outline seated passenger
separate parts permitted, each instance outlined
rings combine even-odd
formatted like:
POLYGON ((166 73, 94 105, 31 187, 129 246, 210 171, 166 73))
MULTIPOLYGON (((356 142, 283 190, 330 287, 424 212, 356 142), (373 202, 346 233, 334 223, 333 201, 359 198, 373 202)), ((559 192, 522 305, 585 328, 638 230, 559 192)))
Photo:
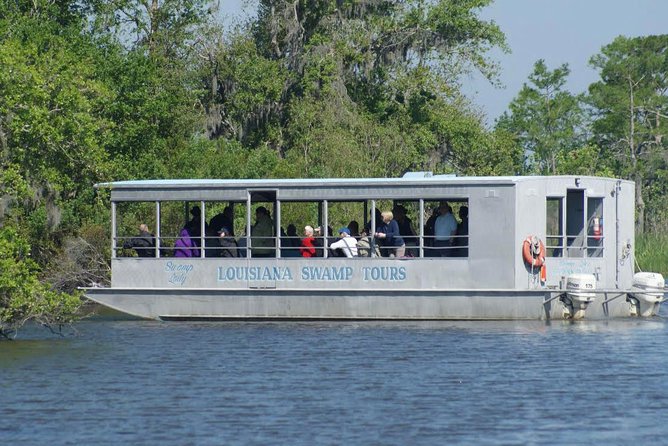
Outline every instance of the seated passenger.
POLYGON ((294 224, 289 224, 285 236, 281 240, 281 257, 300 257, 300 253, 299 249, 301 245, 301 241, 297 233, 296 228, 294 224))
POLYGON ((358 244, 357 240, 353 237, 350 236, 350 231, 347 227, 339 228, 339 233, 340 239, 330 245, 330 249, 334 252, 341 251, 341 256, 350 257, 356 257, 358 254, 357 244, 358 244))
POLYGON ((313 227, 309 226, 305 226, 304 231, 305 239, 304 237, 301 241, 300 253, 302 257, 306 257, 308 258, 316 256, 316 250, 314 244, 315 238, 313 237, 314 233, 313 227))
POLYGON ((231 232, 228 228, 224 227, 218 231, 220 248, 219 249, 219 257, 224 257, 229 258, 238 257, 238 247, 235 239, 231 236, 231 232))
POLYGON ((205 257, 220 257, 220 246, 218 234, 209 226, 206 231, 204 254, 205 257))
POLYGON ((357 221, 353 220, 349 222, 348 226, 347 226, 350 231, 350 235, 355 238, 359 237, 359 225, 357 221))
POLYGON ((180 233, 180 238, 176 240, 175 244, 174 257, 200 257, 200 252, 197 246, 193 242, 187 229, 182 229, 180 233))
POLYGON ((122 248, 129 249, 134 249, 138 257, 155 257, 155 236, 149 232, 147 224, 139 224, 139 233, 137 236, 125 241, 122 248))
POLYGON ((234 236, 233 221, 233 211, 231 206, 226 206, 223 211, 223 212, 216 215, 211 219, 208 225, 213 234, 217 234, 222 228, 227 228, 230 232, 228 235, 234 236))
POLYGON ((358 256, 363 257, 371 257, 372 249, 373 244, 373 251, 376 258, 381 256, 379 248, 377 244, 373 243, 373 240, 368 237, 367 233, 363 231, 360 235, 360 238, 357 245, 358 251, 358 256))

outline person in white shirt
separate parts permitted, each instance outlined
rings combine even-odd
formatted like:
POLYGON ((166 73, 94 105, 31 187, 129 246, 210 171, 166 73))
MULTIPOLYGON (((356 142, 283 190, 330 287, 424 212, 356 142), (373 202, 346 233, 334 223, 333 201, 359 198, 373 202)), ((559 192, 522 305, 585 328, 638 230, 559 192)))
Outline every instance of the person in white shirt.
POLYGON ((333 251, 340 250, 347 257, 354 257, 358 256, 357 241, 355 238, 350 236, 350 231, 347 227, 339 228, 339 233, 340 239, 329 246, 333 251))
POLYGON ((452 244, 452 236, 456 235, 457 227, 457 222, 452 213, 450 205, 446 203, 441 203, 439 207, 439 212, 440 214, 436 219, 434 226, 434 236, 435 234, 434 247, 436 248, 437 256, 445 257, 453 255, 452 244))

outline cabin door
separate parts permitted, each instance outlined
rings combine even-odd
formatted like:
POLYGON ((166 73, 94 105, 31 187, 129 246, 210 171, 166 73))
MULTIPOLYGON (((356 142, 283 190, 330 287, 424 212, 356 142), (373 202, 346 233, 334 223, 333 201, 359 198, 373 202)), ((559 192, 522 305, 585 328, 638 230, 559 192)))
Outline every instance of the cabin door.
POLYGON ((581 189, 572 189, 567 191, 566 206, 566 237, 568 257, 583 257, 586 246, 585 215, 585 191, 581 189))

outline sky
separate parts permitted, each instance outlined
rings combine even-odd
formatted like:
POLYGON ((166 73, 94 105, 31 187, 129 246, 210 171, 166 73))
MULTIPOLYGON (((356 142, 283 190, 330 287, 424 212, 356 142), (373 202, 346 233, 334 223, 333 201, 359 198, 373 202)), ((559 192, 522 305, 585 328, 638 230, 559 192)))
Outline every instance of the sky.
MULTIPOLYGON (((668 0, 495 0, 493 4, 481 11, 481 16, 498 24, 506 37, 512 53, 504 54, 499 51, 493 51, 489 54, 500 64, 500 80, 503 88, 492 87, 486 79, 475 75, 463 80, 464 93, 487 115, 487 124, 491 126, 505 110, 527 80, 537 59, 545 59, 548 69, 552 70, 564 63, 568 64, 571 71, 566 89, 575 94, 586 91, 589 84, 598 80, 597 72, 588 66, 589 59, 620 35, 631 37, 668 33, 668 0)), ((221 0, 221 6, 224 12, 244 15, 243 5, 250 4, 245 10, 254 10, 253 0, 221 0)))
POLYGON ((464 92, 486 112, 488 124, 493 124, 495 119, 503 113, 527 80, 535 62, 542 57, 551 71, 566 62, 571 71, 566 89, 575 94, 585 92, 590 84, 598 80, 598 73, 588 65, 589 59, 618 36, 634 37, 647 35, 668 33, 668 0, 498 0, 482 11, 482 17, 497 23, 505 34, 512 53, 506 55, 497 51, 490 54, 501 64, 500 79, 505 88, 501 89, 494 88, 489 82, 480 76, 464 80, 464 92))

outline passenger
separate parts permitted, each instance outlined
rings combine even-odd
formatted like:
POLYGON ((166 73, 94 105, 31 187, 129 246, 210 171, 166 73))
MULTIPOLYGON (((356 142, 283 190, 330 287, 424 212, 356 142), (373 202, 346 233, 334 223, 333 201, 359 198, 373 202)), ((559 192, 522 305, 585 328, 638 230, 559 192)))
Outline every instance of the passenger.
POLYGON ((297 233, 296 228, 294 224, 289 224, 287 228, 286 235, 285 237, 281 239, 281 257, 300 257, 300 253, 299 249, 301 245, 301 241, 297 233))
POLYGON ((205 245, 204 254, 205 257, 220 257, 220 245, 219 240, 218 233, 213 231, 212 226, 211 228, 210 224, 206 231, 206 236, 204 241, 205 245))
POLYGON ((384 256, 395 257, 404 257, 405 251, 405 243, 399 232, 398 222, 393 218, 393 214, 391 211, 381 212, 383 224, 380 228, 377 228, 377 231, 374 236, 382 241, 381 248, 385 251, 384 256))
MULTIPOLYGON (((378 229, 378 227, 383 225, 382 217, 381 212, 377 207, 375 210, 375 218, 376 232, 378 229)), ((372 223, 371 219, 364 225, 364 230, 367 234, 371 234, 372 223)))
POLYGON ((275 254, 274 225, 269 212, 264 206, 261 206, 256 209, 256 223, 251 229, 251 251, 252 257, 273 257, 275 254))
POLYGON ((187 229, 182 229, 180 232, 180 238, 176 240, 174 253, 175 257, 200 257, 200 252, 197 246, 193 242, 187 229))
POLYGON ((314 231, 313 227, 309 226, 305 226, 304 231, 305 238, 301 240, 300 253, 302 257, 306 257, 308 258, 316 256, 316 250, 314 246, 314 242, 315 240, 313 236, 314 235, 314 231))
POLYGON ((456 257, 468 257, 468 235, 469 231, 468 226, 468 206, 462 206, 459 210, 458 214, 461 221, 457 227, 457 236, 455 239, 455 245, 459 247, 456 251, 456 257))
POLYGON ((315 237, 314 246, 316 249, 316 257, 324 257, 325 249, 325 240, 327 240, 327 247, 331 246, 331 244, 339 240, 337 237, 332 235, 333 233, 331 226, 327 226, 327 234, 323 233, 322 226, 320 226, 314 229, 314 235, 315 237))
POLYGON ((350 258, 358 256, 358 251, 357 247, 358 241, 353 237, 351 237, 349 228, 343 227, 338 230, 340 239, 330 245, 330 249, 334 252, 340 251, 343 254, 336 256, 342 256, 350 258))
POLYGON ((411 220, 406 214, 406 210, 402 205, 396 205, 393 211, 395 220, 397 221, 399 228, 399 232, 407 246, 406 253, 413 257, 416 253, 414 249, 409 247, 414 247, 418 245, 418 243, 415 232, 413 229, 411 220))
POLYGON ((435 222, 439 214, 439 209, 440 208, 436 207, 432 210, 432 214, 427 220, 424 227, 424 236, 423 245, 426 249, 425 250, 425 257, 432 257, 439 256, 436 250, 432 249, 434 245, 434 228, 435 222))
POLYGON ((350 234, 351 236, 356 238, 360 236, 359 231, 359 225, 357 221, 353 220, 348 223, 348 229, 350 230, 350 234))
MULTIPOLYGON (((193 206, 190 211, 192 218, 186 224, 183 229, 186 229, 197 246, 200 246, 201 226, 202 220, 201 211, 199 206, 193 206)), ((205 233, 207 226, 205 223, 205 233)))
POLYGON ((372 242, 367 233, 364 231, 360 234, 360 238, 357 245, 358 249, 358 256, 363 257, 370 257, 372 250, 371 246, 373 245, 375 249, 375 253, 376 257, 380 257, 380 252, 377 244, 373 243, 372 242))
POLYGON ((233 219, 233 210, 231 206, 226 206, 222 212, 215 215, 209 222, 209 226, 214 234, 217 234, 223 227, 229 229, 230 231, 229 235, 234 236, 233 219))
POLYGON ((223 227, 218 231, 220 248, 219 251, 219 257, 229 258, 233 258, 238 257, 238 248, 237 244, 235 240, 231 235, 231 231, 227 227, 223 227))
POLYGON ((148 226, 143 223, 139 225, 139 233, 137 236, 125 241, 123 244, 123 249, 134 249, 138 257, 148 258, 149 257, 155 257, 155 236, 149 232, 148 226))
POLYGON ((437 218, 434 225, 434 246, 436 249, 437 256, 444 257, 448 257, 453 256, 454 252, 452 245, 452 236, 456 234, 457 230, 457 222, 452 213, 450 205, 444 202, 439 207, 439 211, 440 215, 437 218))

